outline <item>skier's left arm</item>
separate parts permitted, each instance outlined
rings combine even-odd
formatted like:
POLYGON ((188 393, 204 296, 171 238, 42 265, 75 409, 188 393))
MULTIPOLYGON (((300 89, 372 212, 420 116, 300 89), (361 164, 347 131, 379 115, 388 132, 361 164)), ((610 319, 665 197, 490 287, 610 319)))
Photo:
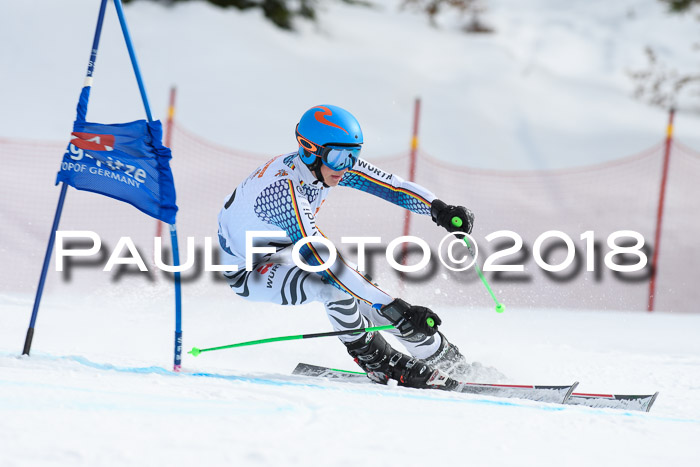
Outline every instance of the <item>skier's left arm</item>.
POLYGON ((354 188, 372 194, 418 214, 429 215, 435 223, 451 232, 462 232, 471 233, 475 216, 470 210, 462 206, 449 205, 439 199, 431 192, 417 183, 407 181, 397 175, 386 172, 360 158, 353 168, 345 173, 339 185, 354 188), (456 217, 460 219, 459 226, 455 226, 451 220, 456 217))

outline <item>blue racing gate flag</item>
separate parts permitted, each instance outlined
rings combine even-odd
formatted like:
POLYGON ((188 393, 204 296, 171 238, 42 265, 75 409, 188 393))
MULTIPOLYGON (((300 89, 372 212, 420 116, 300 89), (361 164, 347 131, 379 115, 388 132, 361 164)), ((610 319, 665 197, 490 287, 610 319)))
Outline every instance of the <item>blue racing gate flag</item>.
MULTIPOLYGON (((124 15, 121 0, 113 0, 148 119, 119 124, 104 124, 85 122, 95 63, 106 7, 108 0, 101 0, 97 23, 86 76, 79 100, 71 140, 65 152, 55 184, 63 182, 40 277, 23 351, 23 355, 29 355, 40 303, 68 186, 105 195, 130 204, 145 213, 170 225, 170 233, 173 249, 173 266, 180 266, 175 222, 177 210, 174 182, 170 167, 171 151, 162 144, 162 127, 160 121, 153 121, 148 101, 124 15)), ((181 311, 181 285, 180 272, 176 271, 174 275, 175 291, 175 334, 174 371, 179 371, 181 364, 182 332, 181 311)))
POLYGON ((56 180, 56 184, 63 182, 77 189, 99 193, 130 204, 147 214, 169 224, 174 224, 177 211, 174 181, 170 167, 171 151, 162 144, 162 126, 160 121, 151 121, 142 120, 119 124, 107 124, 93 123, 77 120, 74 124, 72 138, 66 150, 56 180))

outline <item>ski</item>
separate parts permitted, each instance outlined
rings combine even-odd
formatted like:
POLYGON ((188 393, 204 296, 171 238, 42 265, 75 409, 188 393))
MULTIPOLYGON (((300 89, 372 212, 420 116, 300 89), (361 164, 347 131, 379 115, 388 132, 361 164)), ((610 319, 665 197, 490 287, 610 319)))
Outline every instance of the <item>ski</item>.
POLYGON ((651 395, 631 395, 599 394, 573 393, 566 403, 572 405, 579 405, 596 408, 608 408, 638 411, 649 412, 659 393, 657 392, 651 395))
MULTIPOLYGON (((637 411, 649 412, 659 393, 657 392, 651 395, 626 395, 577 393, 573 391, 578 383, 570 386, 543 386, 521 385, 502 385, 471 383, 461 383, 467 390, 456 391, 478 394, 489 395, 499 397, 516 397, 525 399, 564 403, 572 405, 578 405, 596 408, 608 408, 637 411), (554 400, 550 388, 571 388, 571 392, 564 399, 554 400), (539 399, 540 394, 549 394, 547 399, 539 399)), ((356 382, 368 382, 365 373, 335 369, 303 363, 299 363, 292 374, 356 382)))
MULTIPOLYGON (((455 392, 484 395, 496 397, 517 398, 543 402, 566 403, 578 384, 577 382, 570 385, 560 386, 546 386, 522 385, 470 383, 461 382, 451 391, 455 392)), ((299 363, 291 374, 296 375, 327 378, 347 381, 368 382, 365 373, 339 370, 303 363, 299 363)))

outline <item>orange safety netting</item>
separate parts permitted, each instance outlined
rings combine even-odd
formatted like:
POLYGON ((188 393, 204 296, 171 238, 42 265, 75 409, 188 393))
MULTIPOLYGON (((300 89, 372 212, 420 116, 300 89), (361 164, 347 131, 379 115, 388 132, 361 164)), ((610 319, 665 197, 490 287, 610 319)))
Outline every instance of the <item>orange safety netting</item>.
MULTIPOLYGON (((640 154, 597 165, 549 171, 480 170, 449 164, 419 150, 415 180, 448 203, 466 205, 476 214, 474 236, 480 249, 479 265, 490 255, 513 245, 506 236, 489 242, 483 238, 494 231, 513 231, 523 238, 524 247, 494 263, 524 264, 524 272, 485 272, 498 298, 508 306, 632 310, 647 309, 650 267, 635 273, 616 273, 604 265, 608 236, 616 231, 632 230, 644 235, 649 262, 653 248, 664 148, 662 143, 640 154), (572 265, 559 273, 548 273, 535 263, 533 249, 537 237, 551 229, 566 233, 577 248, 572 265), (593 230, 596 246, 591 253, 581 235, 593 230), (588 255, 594 260, 595 271, 586 271, 588 255)), ((30 293, 36 287, 59 192, 53 185, 65 142, 49 143, 0 139, 0 156, 5 169, 0 175, 3 193, 0 210, 3 219, 0 278, 0 291, 30 293)), ((178 230, 183 259, 187 236, 193 236, 201 249, 204 236, 213 237, 216 246, 217 214, 229 194, 244 177, 276 154, 257 155, 213 144, 195 135, 175 124, 172 136, 173 168, 178 204, 178 230)), ((656 310, 693 311, 692 304, 700 299, 700 275, 695 264, 700 256, 696 239, 700 233, 700 154, 674 141, 671 154, 656 289, 656 310)), ((453 273, 434 260, 425 271, 409 274, 401 285, 398 273, 389 267, 382 248, 370 250, 369 273, 389 293, 423 305, 449 304, 471 306, 493 306, 490 297, 473 270, 453 273)), ((131 236, 145 258, 152 257, 156 221, 127 205, 92 194, 69 190, 59 230, 91 230, 97 232, 109 249, 93 261, 102 265, 121 236, 131 236)), ((339 244, 342 236, 381 236, 383 245, 403 234, 404 210, 372 196, 347 188, 335 189, 319 214, 319 225, 349 261, 355 261, 355 247, 339 244)), ((413 215, 410 234, 425 239, 435 252, 445 232, 425 216, 413 215)), ((406 178, 409 168, 408 151, 389 157, 362 156, 384 170, 406 178)), ((113 284, 120 282, 97 266, 84 266, 71 271, 71 281, 113 284)), ((567 253, 562 241, 549 239, 539 249, 549 264, 559 264, 567 253)), ((212 284, 215 273, 203 273, 189 284, 212 284)), ((66 278, 53 271, 48 287, 55 289, 66 278)), ((153 282, 129 273, 129 279, 145 286, 153 282)), ((418 262, 420 254, 410 253, 408 264, 418 262)), ((288 148, 281 148, 280 153, 294 150, 293 141, 288 148)), ((636 261, 631 255, 614 259, 636 261)))

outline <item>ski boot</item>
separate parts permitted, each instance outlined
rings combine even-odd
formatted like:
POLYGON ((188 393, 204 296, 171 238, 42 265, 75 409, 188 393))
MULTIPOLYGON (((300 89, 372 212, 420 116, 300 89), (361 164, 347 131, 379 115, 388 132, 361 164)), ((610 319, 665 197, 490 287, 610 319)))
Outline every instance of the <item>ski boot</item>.
POLYGON ((444 372, 452 379, 463 382, 476 382, 480 381, 494 383, 502 382, 507 380, 506 376, 494 367, 487 367, 478 362, 467 363, 466 359, 460 352, 458 347, 448 341, 442 333, 439 333, 442 339, 439 349, 432 355, 424 359, 425 363, 432 367, 440 370, 444 372))
POLYGON ((390 378, 398 381, 399 386, 418 388, 452 389, 457 383, 449 378, 447 374, 437 369, 432 368, 421 360, 404 354, 392 348, 380 333, 368 333, 365 337, 353 342, 345 343, 349 353, 372 381, 381 384, 387 384, 390 378))
POLYGON ((461 354, 457 346, 449 342, 443 334, 439 332, 442 340, 439 348, 434 354, 424 359, 425 363, 434 368, 441 370, 451 377, 456 379, 469 375, 472 366, 467 362, 465 357, 461 354))

